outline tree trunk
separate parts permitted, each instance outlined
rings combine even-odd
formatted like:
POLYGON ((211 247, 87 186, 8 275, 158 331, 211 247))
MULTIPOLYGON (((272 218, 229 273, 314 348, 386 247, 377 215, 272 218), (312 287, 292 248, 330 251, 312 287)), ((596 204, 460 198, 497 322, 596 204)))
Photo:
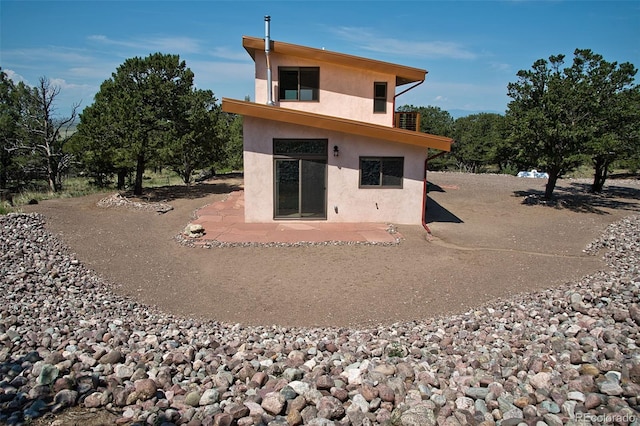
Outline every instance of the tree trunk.
POLYGON ((184 166, 184 173, 183 180, 187 187, 189 189, 191 185, 193 166, 192 168, 192 163, 187 159, 186 158, 183 162, 184 166))
POLYGON ((57 174, 54 166, 52 163, 53 159, 49 156, 47 159, 47 168, 48 182, 50 190, 50 191, 54 192, 58 192, 59 189, 57 184, 56 177, 57 174))
POLYGON ((593 184, 592 182, 591 192, 596 193, 602 192, 604 184, 606 180, 608 172, 608 166, 609 164, 607 160, 602 158, 595 158, 594 161, 594 165, 595 171, 593 184))
POLYGON ((544 199, 549 200, 553 198, 553 192, 555 188, 559 175, 559 171, 560 170, 552 169, 548 171, 549 175, 548 181, 545 188, 545 192, 544 199))
POLYGON ((8 173, 10 162, 7 154, 6 156, 4 150, 0 153, 0 189, 6 188, 8 180, 9 172, 8 173))
POLYGON ((120 190, 124 189, 125 185, 125 180, 127 172, 126 170, 118 170, 117 175, 117 189, 120 190))
POLYGON ((48 180, 49 190, 52 192, 57 192, 56 189, 54 180, 53 180, 50 176, 48 180))
POLYGON ((135 181, 134 188, 134 195, 141 196, 143 191, 143 176, 145 168, 145 161, 144 154, 139 154, 137 157, 137 161, 135 181))

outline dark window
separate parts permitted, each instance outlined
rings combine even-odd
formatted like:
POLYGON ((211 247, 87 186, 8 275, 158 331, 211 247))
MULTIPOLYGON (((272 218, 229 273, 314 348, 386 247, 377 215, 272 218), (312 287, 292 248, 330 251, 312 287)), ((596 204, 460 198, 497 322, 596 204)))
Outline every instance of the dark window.
POLYGON ((327 139, 274 139, 274 155, 291 156, 307 155, 314 156, 318 156, 326 158, 327 154, 327 146, 328 144, 327 139))
POLYGON ((402 188, 402 184, 404 164, 404 159, 401 157, 360 157, 360 187, 385 187, 402 188))
POLYGON ((374 112, 386 113, 387 95, 387 82, 374 82, 374 112))
POLYGON ((279 67, 279 99, 282 101, 319 101, 319 67, 302 67, 296 68, 286 67, 279 67))
POLYGON ((326 219, 326 188, 328 139, 273 139, 274 153, 274 219, 326 219))

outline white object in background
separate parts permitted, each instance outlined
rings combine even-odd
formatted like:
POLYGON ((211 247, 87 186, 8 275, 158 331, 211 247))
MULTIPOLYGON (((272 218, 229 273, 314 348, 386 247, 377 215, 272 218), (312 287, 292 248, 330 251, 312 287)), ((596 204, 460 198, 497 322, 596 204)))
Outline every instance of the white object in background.
POLYGON ((535 169, 534 169, 530 171, 520 171, 517 175, 517 177, 536 178, 547 178, 548 180, 549 176, 548 173, 544 172, 539 172, 535 169))

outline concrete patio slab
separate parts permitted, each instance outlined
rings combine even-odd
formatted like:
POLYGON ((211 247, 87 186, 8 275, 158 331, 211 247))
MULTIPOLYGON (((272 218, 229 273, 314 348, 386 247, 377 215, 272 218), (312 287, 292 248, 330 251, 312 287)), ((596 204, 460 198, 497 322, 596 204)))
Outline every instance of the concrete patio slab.
POLYGON ((201 224, 205 230, 205 235, 197 240, 204 244, 212 242, 227 243, 293 243, 304 242, 315 243, 332 242, 355 243, 397 243, 402 239, 402 235, 398 233, 389 233, 389 224, 379 223, 340 223, 320 221, 288 221, 268 223, 244 223, 244 191, 233 191, 225 200, 202 207, 196 211, 196 219, 192 220, 190 224, 201 224))

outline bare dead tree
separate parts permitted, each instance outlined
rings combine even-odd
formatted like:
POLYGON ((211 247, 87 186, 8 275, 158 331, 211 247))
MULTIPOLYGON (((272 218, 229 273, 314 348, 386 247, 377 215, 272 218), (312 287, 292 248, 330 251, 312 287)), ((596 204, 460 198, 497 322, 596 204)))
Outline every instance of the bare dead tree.
POLYGON ((41 77, 37 87, 33 88, 32 97, 32 102, 26 122, 27 132, 30 138, 21 144, 21 149, 29 149, 46 175, 50 191, 58 192, 61 188, 63 174, 67 171, 71 163, 71 155, 64 152, 64 148, 70 138, 69 130, 76 120, 79 104, 73 104, 70 117, 60 118, 55 117, 55 100, 61 91, 60 87, 51 84, 50 80, 45 77, 41 77))

